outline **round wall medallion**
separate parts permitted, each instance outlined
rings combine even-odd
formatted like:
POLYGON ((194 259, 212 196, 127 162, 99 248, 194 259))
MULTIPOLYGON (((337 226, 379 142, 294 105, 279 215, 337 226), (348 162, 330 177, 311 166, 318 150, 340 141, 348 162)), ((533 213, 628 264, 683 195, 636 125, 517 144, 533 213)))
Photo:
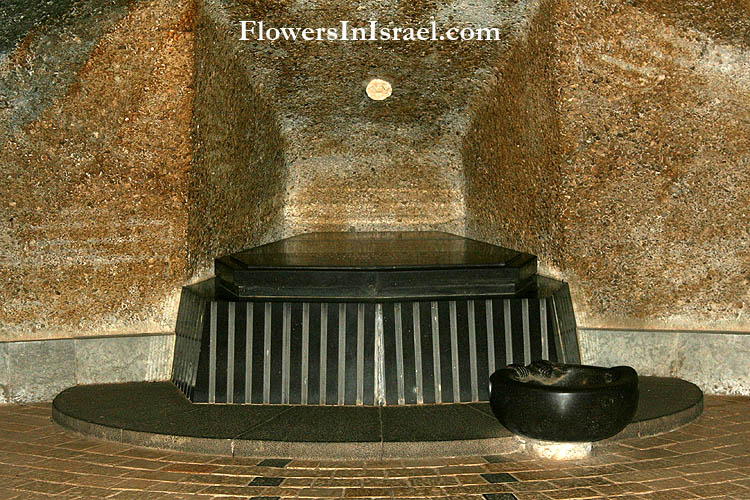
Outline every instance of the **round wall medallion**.
POLYGON ((386 99, 391 96, 392 92, 392 88, 391 84, 387 81, 380 79, 371 79, 366 88, 366 92, 368 96, 372 99, 377 101, 381 101, 386 99))

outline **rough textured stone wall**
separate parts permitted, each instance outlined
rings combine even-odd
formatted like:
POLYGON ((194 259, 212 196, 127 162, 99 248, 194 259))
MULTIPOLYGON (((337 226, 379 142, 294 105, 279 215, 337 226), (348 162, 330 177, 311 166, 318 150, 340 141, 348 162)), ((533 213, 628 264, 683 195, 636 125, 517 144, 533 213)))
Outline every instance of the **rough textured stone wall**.
POLYGON ((253 54, 242 52, 237 30, 221 7, 208 0, 200 3, 197 10, 196 35, 195 95, 192 127, 194 148, 194 166, 190 178, 188 238, 189 246, 189 265, 192 275, 204 275, 212 270, 213 258, 279 238, 287 167, 285 163, 285 143, 281 133, 274 96, 255 75, 256 58, 253 54))
POLYGON ((462 3, 420 1, 395 3, 334 1, 328 2, 283 0, 278 2, 234 1, 221 2, 229 16, 223 29, 238 37, 240 20, 263 21, 266 27, 337 27, 343 19, 355 26, 365 26, 373 18, 380 26, 418 27, 429 26, 432 19, 441 27, 498 27, 504 39, 497 41, 452 42, 448 41, 322 42, 250 40, 236 43, 247 61, 253 61, 247 72, 272 96, 285 142, 285 159, 289 174, 285 188, 284 235, 325 230, 422 229, 437 228, 463 234, 464 228, 463 174, 460 150, 462 139, 467 132, 470 101, 484 85, 494 60, 502 53, 515 27, 530 7, 530 2, 498 2, 486 0, 462 3), (393 95, 385 101, 374 102, 364 93, 367 82, 377 76, 393 83, 393 95))
POLYGON ((718 329, 750 330, 750 4, 743 1, 696 2, 687 0, 648 2, 563 2, 559 20, 559 100, 565 156, 562 166, 564 179, 561 201, 564 242, 559 255, 559 265, 573 285, 579 322, 588 327, 718 329))
POLYGON ((464 148, 468 234, 537 254, 547 271, 571 282, 578 322, 586 327, 749 330, 750 326, 750 55, 750 7, 744 2, 724 1, 701 7, 699 2, 677 0, 658 2, 543 2, 525 37, 518 39, 497 71, 487 99, 480 101, 464 148))
POLYGON ((558 195, 561 180, 559 119, 556 106, 556 70, 555 21, 551 2, 538 2, 510 47, 493 69, 485 90, 474 104, 471 126, 463 144, 463 163, 465 171, 465 190, 468 236, 539 255, 541 266, 549 268, 561 242, 561 233, 558 225, 560 206, 558 195))
POLYGON ((214 256, 302 231, 441 228, 538 254, 546 271, 571 282, 579 322, 585 327, 750 330, 750 8, 744 0, 523 1, 368 2, 199 0, 196 18, 189 0, 11 0, 0 8, 0 193, 0 341, 97 334, 168 331, 173 329, 179 285, 207 273, 214 256), (499 26, 505 37, 499 42, 431 43, 239 42, 237 20, 261 19, 278 26, 335 26, 343 19, 365 23, 373 17, 384 25, 421 26, 435 18, 441 26, 499 26), (395 85, 392 98, 375 103, 364 95, 370 77, 387 78, 395 85))
POLYGON ((188 2, 180 0, 118 1, 85 0, 56 3, 41 7, 42 2, 12 2, 3 5, 0 51, 0 224, 0 340, 44 338, 94 334, 167 331, 172 330, 178 289, 186 277, 186 182, 191 156, 188 126, 191 112, 192 24, 188 2))

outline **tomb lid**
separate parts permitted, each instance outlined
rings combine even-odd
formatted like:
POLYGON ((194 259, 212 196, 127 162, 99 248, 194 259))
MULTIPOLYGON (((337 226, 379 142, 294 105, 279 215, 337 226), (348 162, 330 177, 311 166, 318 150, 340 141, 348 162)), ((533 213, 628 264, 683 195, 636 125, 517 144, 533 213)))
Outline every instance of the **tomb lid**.
POLYGON ((389 232, 323 232, 303 234, 259 246, 217 259, 235 268, 254 269, 350 269, 428 269, 482 267, 522 267, 536 257, 532 255, 479 241, 443 232, 431 231, 393 231, 389 232))

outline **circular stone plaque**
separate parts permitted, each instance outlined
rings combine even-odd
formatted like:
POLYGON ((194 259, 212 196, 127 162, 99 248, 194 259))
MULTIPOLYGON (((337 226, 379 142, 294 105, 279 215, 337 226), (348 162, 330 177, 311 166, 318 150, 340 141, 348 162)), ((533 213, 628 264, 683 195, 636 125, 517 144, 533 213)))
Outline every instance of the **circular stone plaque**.
POLYGON ((391 96, 392 92, 392 88, 391 84, 387 81, 380 79, 371 79, 366 88, 366 92, 369 97, 373 100, 380 101, 384 100, 391 96))

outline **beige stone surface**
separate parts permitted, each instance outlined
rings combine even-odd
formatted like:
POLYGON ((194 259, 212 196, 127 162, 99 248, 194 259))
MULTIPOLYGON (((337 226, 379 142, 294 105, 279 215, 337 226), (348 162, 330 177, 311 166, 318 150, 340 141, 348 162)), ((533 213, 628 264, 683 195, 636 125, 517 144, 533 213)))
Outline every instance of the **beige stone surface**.
MULTIPOLYGON (((73 72, 70 86, 29 122, 0 137, 0 190, 3 194, 0 209, 0 340, 43 338, 79 335, 172 330, 179 288, 186 278, 187 177, 192 153, 188 133, 191 114, 192 28, 188 3, 173 0, 135 2, 127 14, 94 43, 86 62, 79 68, 65 66, 59 70, 73 72)), ((32 84, 54 68, 44 66, 50 45, 46 42, 33 53, 13 58, 0 74, 6 83, 17 72, 27 72, 32 84)), ((59 43, 68 43, 67 37, 85 36, 64 31, 48 35, 59 43)), ((0 121, 7 126, 14 108, 0 109, 0 121)), ((29 38, 46 36, 44 29, 29 34, 29 38)))
POLYGON ((284 196, 284 184, 288 175, 285 160, 285 139, 282 134, 274 95, 265 88, 262 80, 253 74, 254 59, 239 52, 234 33, 224 22, 226 14, 209 1, 198 6, 195 27, 195 94, 192 130, 194 159, 189 178, 188 217, 187 237, 189 250, 188 265, 192 277, 210 274, 213 268, 213 258, 279 238, 284 196))
POLYGON ((560 209, 559 191, 562 180, 560 160, 561 144, 560 117, 557 111, 555 15, 553 2, 539 2, 518 38, 514 40, 487 80, 484 91, 473 104, 470 127, 462 145, 462 155, 465 174, 466 228, 468 236, 538 255, 543 266, 558 263, 554 259, 562 245, 562 232, 559 221, 560 209))
POLYGON ((559 103, 565 147, 564 181, 560 195, 564 240, 558 264, 571 281, 579 323, 591 327, 681 328, 750 330, 750 82, 750 5, 740 1, 722 1, 701 7, 689 1, 641 2, 604 7, 581 2, 560 17, 559 103))
POLYGON ((407 6, 399 3, 333 1, 320 9, 315 2, 284 0, 272 3, 208 0, 212 16, 225 32, 235 31, 241 20, 263 20, 268 27, 337 27, 345 19, 353 26, 366 26, 370 19, 377 19, 379 26, 423 27, 434 20, 442 27, 477 26, 498 27, 503 35, 500 41, 467 43, 440 41, 357 42, 324 41, 318 42, 253 40, 227 42, 226 51, 238 51, 246 61, 253 61, 247 71, 272 102, 284 141, 284 166, 288 172, 284 187, 283 236, 325 230, 441 229, 460 233, 464 231, 464 185, 460 144, 467 131, 470 103, 480 90, 496 58, 504 50, 516 24, 533 8, 533 3, 516 2, 502 3, 487 0, 455 5, 445 2, 416 2, 407 6), (372 101, 362 90, 373 77, 387 80, 396 91, 385 101, 372 101))
POLYGON ((579 324, 587 327, 746 330, 750 329, 750 95, 749 6, 742 2, 724 1, 701 7, 694 3, 675 0, 660 2, 543 2, 526 36, 518 39, 497 71, 497 79, 474 117, 464 150, 467 202, 467 234, 540 255, 542 269, 570 283, 579 324))
POLYGON ((411 2, 383 7, 382 2, 308 1, 126 0, 105 9, 97 0, 85 0, 75 13, 40 21, 7 54, 0 44, 0 230, 0 341, 173 330, 179 286, 210 273, 213 257, 285 236, 316 230, 439 229, 470 236, 539 255, 542 270, 570 282, 579 323, 585 327, 750 330, 750 14, 743 0, 723 0, 704 5, 686 0, 626 1, 411 2), (504 37, 499 42, 280 43, 240 42, 237 19, 265 19, 280 25, 334 26, 343 19, 365 23, 371 18, 396 25, 499 26, 504 37), (370 101, 363 89, 374 76, 390 81, 395 92, 385 101, 370 101))

